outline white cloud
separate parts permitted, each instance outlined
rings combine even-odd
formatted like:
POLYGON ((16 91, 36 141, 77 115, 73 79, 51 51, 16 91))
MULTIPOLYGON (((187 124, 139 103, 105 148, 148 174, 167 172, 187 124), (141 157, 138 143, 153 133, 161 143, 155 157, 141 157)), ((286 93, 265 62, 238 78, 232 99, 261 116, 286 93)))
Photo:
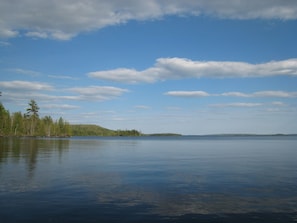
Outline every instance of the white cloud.
POLYGON ((251 93, 233 92, 227 92, 219 94, 211 94, 204 91, 169 91, 163 94, 166 94, 164 95, 179 97, 198 97, 217 96, 236 97, 244 97, 248 98, 263 97, 285 98, 292 98, 297 97, 297 92, 276 91, 260 91, 251 93))
POLYGON ((9 29, 0 26, 0 39, 1 37, 4 38, 9 38, 16 37, 19 33, 16 31, 9 29))
POLYGON ((152 68, 142 72, 137 71, 133 69, 119 68, 119 69, 103 71, 90 72, 88 75, 89 77, 103 79, 118 82, 128 83, 133 84, 141 82, 151 83, 156 81, 154 80, 158 79, 158 76, 159 72, 154 68, 152 68))
POLYGON ((71 76, 61 75, 48 75, 48 77, 56 79, 66 79, 73 80, 77 80, 79 79, 71 76))
POLYGON ((65 104, 46 104, 42 106, 43 108, 48 109, 53 109, 68 110, 76 109, 80 108, 80 106, 65 104))
POLYGON ((173 96, 178 97, 206 97, 211 95, 206 92, 202 91, 168 91, 170 92, 166 92, 165 95, 173 96))
POLYGON ((293 92, 279 91, 257 91, 259 92, 254 92, 249 94, 245 93, 237 92, 230 92, 220 94, 223 96, 242 97, 273 97, 286 98, 290 98, 297 97, 297 92, 293 92))
POLYGON ((37 38, 50 38, 63 40, 67 40, 80 33, 93 30, 100 29, 107 26, 124 23, 130 20, 147 20, 159 18, 168 15, 206 15, 220 18, 241 19, 279 19, 288 20, 297 18, 297 2, 293 0, 260 0, 214 0, 210 1, 200 0, 187 0, 183 1, 171 0, 152 0, 148 1, 130 0, 50 0, 25 0, 17 2, 17 8, 15 2, 10 0, 2 0, 0 3, 0 37, 8 38, 16 36, 25 31, 25 35, 37 38))
POLYGON ((43 103, 54 102, 64 102, 65 100, 72 101, 101 101, 110 100, 118 97, 127 92, 129 90, 120 88, 108 86, 99 86, 77 87, 57 90, 49 84, 40 82, 35 82, 21 81, 15 80, 17 81, 4 81, 0 82, 0 88, 3 96, 3 100, 11 102, 18 101, 26 101, 30 99, 34 99, 43 103))
POLYGON ((259 18, 264 19, 296 19, 296 2, 289 0, 273 0, 275 1, 265 0, 260 1, 254 0, 214 0, 212 1, 204 1, 203 9, 207 14, 211 13, 219 16, 224 18, 247 19, 255 19, 259 18))
POLYGON ((37 71, 30 70, 18 68, 11 68, 13 69, 8 69, 8 71, 20 74, 31 76, 37 76, 41 75, 41 73, 37 71))
POLYGON ((259 64, 252 64, 244 62, 216 61, 194 61, 183 58, 159 58, 154 66, 142 71, 138 71, 134 69, 121 68, 112 70, 91 72, 87 74, 89 77, 125 83, 137 83, 141 82, 152 83, 158 81, 169 79, 198 78, 228 78, 235 77, 239 78, 256 77, 264 77, 284 75, 297 76, 297 58, 280 61, 275 61, 259 64))
POLYGON ((1 81, 0 83, 0 87, 4 90, 11 90, 19 92, 20 90, 21 92, 28 91, 34 91, 45 90, 43 91, 53 90, 53 87, 50 85, 45 83, 39 82, 18 81, 1 81))
POLYGON ((50 94, 40 93, 40 91, 36 90, 31 91, 27 90, 18 90, 18 91, 14 89, 6 89, 3 93, 3 100, 12 103, 17 103, 17 104, 21 103, 25 104, 28 100, 33 99, 37 101, 37 102, 45 103, 54 102, 52 101, 66 100, 75 99, 74 97, 72 98, 65 96, 58 96, 50 94))
POLYGON ((190 77, 198 78, 201 77, 211 77, 215 78, 234 77, 261 77, 265 76, 286 75, 297 75, 297 60, 296 58, 280 61, 272 61, 267 63, 257 64, 252 64, 244 62, 216 61, 193 61, 188 59, 182 58, 162 58, 157 60, 156 66, 163 69, 163 70, 168 71, 163 73, 163 76, 169 75, 177 78, 190 77))
POLYGON ((273 97, 288 98, 297 97, 297 92, 293 92, 277 91, 259 91, 261 92, 256 92, 252 94, 255 97, 273 97))
POLYGON ((151 108, 150 106, 144 105, 138 105, 134 106, 135 108, 140 109, 147 110, 151 108))
POLYGON ((273 103, 272 101, 272 105, 277 106, 285 106, 285 103, 280 101, 274 101, 273 103))
POLYGON ((235 102, 237 103, 233 103, 217 104, 213 104, 210 106, 214 107, 218 107, 222 108, 227 107, 243 107, 247 108, 254 107, 262 106, 264 104, 260 103, 251 103, 235 102))
POLYGON ((287 104, 283 102, 279 101, 274 101, 272 102, 256 102, 258 103, 252 102, 240 102, 224 103, 210 104, 209 107, 218 108, 220 109, 225 108, 257 108, 257 110, 254 110, 260 112, 259 114, 266 115, 270 115, 266 112, 273 113, 279 113, 286 114, 296 114, 296 107, 293 105, 287 104))
POLYGON ((223 96, 234 97, 250 97, 250 95, 245 93, 239 92, 227 92, 225 93, 219 94, 223 96))
POLYGON ((45 32, 40 32, 35 31, 31 32, 27 32, 25 35, 25 36, 30 37, 37 38, 41 38, 43 39, 48 38, 48 34, 45 32))
POLYGON ((78 87, 67 89, 68 91, 79 94, 77 97, 78 100, 97 101, 100 101, 109 100, 120 96, 128 91, 129 90, 110 86, 90 86, 88 87, 78 87))
POLYGON ((0 47, 6 47, 12 45, 8 42, 4 41, 0 41, 0 47))

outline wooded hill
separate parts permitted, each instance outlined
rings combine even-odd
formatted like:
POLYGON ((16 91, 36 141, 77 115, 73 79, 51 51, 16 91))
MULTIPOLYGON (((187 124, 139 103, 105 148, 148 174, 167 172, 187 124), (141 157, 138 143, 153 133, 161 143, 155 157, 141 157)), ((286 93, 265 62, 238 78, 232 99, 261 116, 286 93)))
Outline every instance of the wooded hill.
POLYGON ((112 130, 96 125, 84 125, 80 124, 78 125, 70 125, 73 137, 74 136, 138 136, 142 135, 139 131, 135 130, 112 130))

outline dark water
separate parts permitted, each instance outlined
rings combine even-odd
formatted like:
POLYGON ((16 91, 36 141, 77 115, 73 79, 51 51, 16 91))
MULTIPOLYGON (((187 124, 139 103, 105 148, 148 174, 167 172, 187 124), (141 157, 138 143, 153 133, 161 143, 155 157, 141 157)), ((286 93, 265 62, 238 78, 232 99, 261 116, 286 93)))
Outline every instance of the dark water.
POLYGON ((213 222, 297 222, 297 137, 278 136, 280 137, 212 137, 118 138, 82 138, 60 139, 0 138, 0 223, 23 222, 213 222))

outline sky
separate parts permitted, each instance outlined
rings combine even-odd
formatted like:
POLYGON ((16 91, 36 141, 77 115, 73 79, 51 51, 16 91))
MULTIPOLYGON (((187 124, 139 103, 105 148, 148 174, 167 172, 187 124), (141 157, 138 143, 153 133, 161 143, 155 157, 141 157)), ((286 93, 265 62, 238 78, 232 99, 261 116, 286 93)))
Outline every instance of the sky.
POLYGON ((165 132, 178 133, 186 135, 205 134, 238 133, 273 134, 278 133, 297 133, 297 1, 293 0, 151 0, 26 0, 20 1, 0 0, 0 80, 1 102, 11 113, 20 111, 24 114, 30 100, 34 99, 40 108, 39 113, 41 117, 49 115, 55 119, 62 117, 72 124, 94 124, 113 129, 135 129, 147 134, 165 132))

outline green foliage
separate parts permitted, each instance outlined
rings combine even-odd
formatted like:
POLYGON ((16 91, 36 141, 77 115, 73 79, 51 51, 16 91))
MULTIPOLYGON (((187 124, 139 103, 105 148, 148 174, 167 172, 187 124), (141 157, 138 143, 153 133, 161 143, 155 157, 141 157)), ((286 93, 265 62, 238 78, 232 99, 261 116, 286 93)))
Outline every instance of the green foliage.
POLYGON ((155 133, 153 134, 149 134, 146 136, 164 136, 169 137, 170 136, 174 137, 179 136, 183 136, 181 134, 173 133, 155 133))
POLYGON ((73 136, 114 136, 115 134, 116 133, 112 130, 104 128, 100 126, 94 125, 71 125, 72 133, 73 136))
POLYGON ((102 126, 94 125, 85 125, 79 124, 81 125, 71 125, 72 133, 73 136, 141 136, 142 134, 142 133, 136 130, 116 130, 116 131, 101 127, 102 126))
POLYGON ((31 100, 28 105, 30 106, 25 110, 28 111, 24 115, 20 112, 16 112, 11 115, 8 110, 5 109, 1 102, 0 105, 0 136, 42 136, 51 137, 53 136, 58 137, 62 137, 71 136, 71 128, 69 123, 65 121, 61 118, 57 121, 54 122, 50 116, 46 116, 40 119, 38 114, 39 108, 37 104, 34 100, 31 100))
POLYGON ((134 130, 117 130, 116 133, 117 136, 140 136, 142 135, 141 132, 138 131, 133 129, 134 130))
POLYGON ((11 122, 10 115, 9 111, 5 109, 5 108, 2 104, 1 102, 0 104, 0 121, 1 119, 0 126, 0 135, 6 135, 8 134, 10 130, 10 126, 11 122))
POLYGON ((26 113, 17 112, 10 114, 0 102, 0 136, 33 136, 56 137, 68 137, 72 135, 75 136, 138 136, 142 135, 139 131, 135 130, 116 130, 116 131, 104 128, 100 126, 94 125, 71 125, 61 117, 58 120, 54 121, 51 116, 39 117, 39 108, 35 100, 31 100, 28 104, 30 106, 26 109, 26 113))
POLYGON ((32 117, 37 119, 39 117, 38 110, 39 112, 39 108, 35 100, 31 99, 29 103, 29 105, 30 107, 26 109, 27 113, 25 114, 29 117, 32 117))
POLYGON ((27 113, 26 114, 26 118, 28 119, 29 125, 30 125, 28 131, 29 129, 29 134, 30 136, 34 136, 35 134, 36 127, 39 123, 39 113, 38 115, 39 108, 35 100, 31 99, 31 101, 29 103, 29 108, 26 109, 27 113))
POLYGON ((16 112, 11 115, 11 124, 12 122, 10 134, 16 136, 22 135, 22 133, 24 133, 26 128, 25 127, 25 119, 21 112, 16 112))

